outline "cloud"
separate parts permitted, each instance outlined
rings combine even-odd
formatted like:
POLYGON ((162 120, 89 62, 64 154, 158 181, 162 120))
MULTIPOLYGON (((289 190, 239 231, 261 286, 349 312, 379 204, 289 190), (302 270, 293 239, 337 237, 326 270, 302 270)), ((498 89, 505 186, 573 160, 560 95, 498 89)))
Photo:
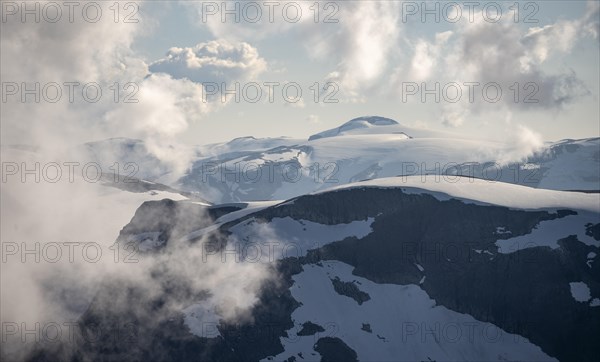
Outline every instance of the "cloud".
MULTIPOLYGON (((58 23, 22 21, 19 16, 9 17, 2 25, 2 62, 1 75, 3 82, 57 83, 76 82, 84 85, 94 81, 102 91, 101 100, 93 103, 82 99, 80 87, 71 103, 65 93, 58 102, 22 102, 19 96, 10 97, 0 108, 2 121, 1 141, 3 162, 24 162, 30 170, 38 162, 41 167, 49 162, 85 162, 78 146, 85 142, 119 136, 142 139, 149 153, 173 170, 172 178, 187 168, 192 156, 190 149, 178 145, 177 138, 188 129, 190 122, 199 121, 220 104, 202 102, 202 86, 187 79, 150 72, 146 61, 132 50, 136 38, 150 30, 141 12, 137 14, 139 23, 115 23, 109 2, 98 2, 104 15, 96 24, 77 19, 72 24, 65 15, 58 23), (11 152, 10 144, 34 146, 38 151, 11 152), (115 98, 114 83, 121 93, 115 98), (125 102, 126 96, 131 96, 132 103, 125 102)), ((80 177, 70 184, 65 173, 59 183, 23 181, 17 176, 1 184, 2 244, 14 242, 33 250, 34 245, 43 248, 53 242, 95 242, 101 244, 105 256, 99 264, 80 261, 71 264, 63 257, 59 263, 22 263, 20 259, 2 265, 2 320, 34 326, 36 322, 61 322, 77 319, 103 282, 119 277, 146 287, 149 294, 159 291, 148 279, 146 266, 164 268, 188 281, 193 288, 213 290, 216 300, 228 306, 222 312, 224 318, 237 318, 236 307, 244 311, 255 303, 254 291, 267 276, 260 267, 250 265, 223 265, 219 259, 199 265, 196 260, 185 259, 199 253, 187 244, 179 244, 170 254, 171 258, 150 258, 138 267, 121 267, 107 255, 121 228, 130 220, 136 209, 150 195, 124 192, 85 182, 80 177)), ((199 76, 205 71, 214 80, 245 79, 263 71, 266 65, 252 46, 214 41, 199 47, 192 56, 187 49, 172 50, 171 63, 165 59, 161 64, 171 70, 182 69, 199 76)), ((24 347, 21 343, 4 344, 16 349, 24 347)))
POLYGON ((422 81, 428 79, 435 70, 444 44, 448 41, 452 34, 451 30, 441 33, 437 33, 435 37, 435 42, 431 43, 423 39, 419 39, 416 44, 411 64, 410 74, 415 81, 422 81))
POLYGON ((361 90, 373 86, 385 73, 391 52, 396 49, 400 34, 399 19, 399 4, 392 2, 369 2, 355 2, 352 6, 342 6, 340 13, 341 22, 339 31, 329 39, 324 38, 317 46, 321 54, 328 57, 335 56, 339 60, 336 72, 336 80, 339 84, 342 92, 354 96, 359 94, 361 90))
MULTIPOLYGON (((134 72, 143 66, 143 62, 131 51, 131 45, 136 37, 151 30, 151 26, 141 13, 136 13, 134 17, 138 23, 115 22, 108 4, 95 3, 89 9, 89 14, 94 14, 95 8, 99 6, 101 15, 96 22, 86 21, 82 16, 81 4, 73 9, 73 21, 69 22, 68 7, 62 7, 63 13, 59 21, 52 23, 44 20, 35 22, 33 16, 28 17, 26 23, 22 23, 20 14, 9 16, 2 23, 2 50, 5 55, 12 54, 19 55, 14 57, 4 56, 2 66, 2 77, 4 81, 16 80, 55 81, 64 79, 86 81, 103 81, 122 78, 129 72, 134 72)), ((47 4, 57 4, 50 1, 40 1, 38 6, 43 9, 47 4)), ((142 1, 131 1, 138 8, 142 1)))
POLYGON ((541 135, 522 125, 518 125, 514 128, 507 130, 506 134, 508 135, 507 140, 508 147, 497 156, 497 162, 501 165, 505 165, 511 162, 517 162, 525 160, 536 152, 542 149, 544 144, 541 135))
MULTIPOLYGON (((426 79, 435 79, 441 87, 451 82, 461 85, 462 97, 455 103, 443 101, 441 107, 442 124, 454 127, 462 125, 472 116, 490 112, 505 112, 519 110, 543 110, 553 112, 558 112, 579 99, 590 94, 585 84, 572 69, 551 74, 544 65, 553 55, 568 54, 573 48, 574 44, 585 36, 594 36, 592 14, 597 13, 597 6, 589 5, 587 13, 578 20, 561 20, 549 25, 524 29, 518 24, 508 20, 495 23, 477 19, 471 23, 465 20, 457 23, 451 40, 447 43, 440 40, 441 33, 437 34, 434 43, 421 40, 417 43, 410 72, 401 74, 397 79, 420 81, 426 79), (479 87, 474 89, 474 100, 469 99, 469 88, 463 84, 467 82, 477 82, 479 87), (503 94, 499 100, 495 100, 495 92, 499 87, 503 94), (483 93, 486 85, 492 86, 486 94, 487 100, 483 93), (439 49, 444 44, 443 51, 439 49)), ((434 84, 428 84, 431 89, 434 84)))
POLYGON ((149 70, 154 73, 165 73, 170 75, 175 79, 188 79, 196 83, 211 82, 226 82, 253 79, 268 68, 265 60, 259 56, 258 50, 247 43, 241 42, 233 44, 225 40, 214 40, 209 42, 200 43, 190 48, 171 48, 163 59, 158 60, 149 65, 149 70))
POLYGON ((203 95, 202 86, 185 79, 181 80, 176 80, 165 74, 152 74, 142 81, 136 97, 139 102, 120 107, 115 107, 105 113, 102 122, 109 128, 119 129, 121 135, 131 135, 143 139, 146 148, 150 153, 167 165, 170 172, 167 178, 160 179, 164 183, 172 183, 179 179, 189 167, 193 159, 194 153, 192 149, 179 143, 177 138, 187 130, 190 123, 198 121, 220 104, 215 105, 203 101, 203 95))
POLYGON ((555 24, 530 28, 527 33, 522 39, 522 44, 527 47, 528 53, 522 61, 522 66, 525 71, 529 70, 532 64, 539 64, 544 62, 552 52, 566 52, 570 51, 577 38, 578 27, 576 22, 564 21, 560 21, 555 24))
MULTIPOLYGON (((312 20, 315 14, 311 4, 286 1, 275 7, 274 21, 270 21, 266 7, 261 5, 263 15, 257 22, 250 22, 242 16, 239 22, 232 21, 233 16, 228 15, 229 21, 222 21, 223 3, 216 15, 202 16, 204 5, 190 4, 197 12, 198 25, 207 29, 216 37, 236 41, 260 40, 282 34, 304 48, 310 58, 324 64, 324 81, 335 82, 339 86, 338 99, 343 102, 364 103, 372 97, 381 97, 396 93, 402 88, 399 84, 406 81, 477 82, 483 85, 489 82, 499 82, 503 91, 502 100, 494 105, 480 98, 476 103, 465 102, 466 96, 457 104, 446 104, 436 108, 443 123, 452 126, 463 125, 465 120, 489 111, 504 111, 508 109, 560 111, 589 93, 584 83, 573 70, 551 72, 546 65, 549 60, 571 52, 574 44, 585 36, 598 37, 598 2, 589 1, 584 16, 573 20, 559 20, 550 24, 528 28, 505 15, 499 23, 487 22, 477 15, 471 23, 465 15, 455 24, 446 24, 452 29, 439 31, 431 40, 421 34, 414 40, 410 35, 410 29, 404 27, 400 17, 402 4, 394 2, 335 2, 334 17, 335 23, 325 23, 322 18, 329 12, 320 7, 319 21, 312 20), (285 21, 281 14, 282 7, 287 4, 300 8, 302 15, 298 22, 285 21), (510 87, 518 81, 520 89, 519 101, 515 103, 510 87), (523 102, 524 98, 534 92, 537 103, 523 102), (530 83, 539 88, 535 90, 526 83, 530 83)), ((228 9, 238 6, 242 9, 246 6, 244 2, 231 2, 226 5, 228 9)))
MULTIPOLYGON (((197 25, 202 28, 206 27, 215 37, 226 39, 233 42, 248 40, 256 41, 278 34, 292 32, 303 31, 315 24, 312 7, 313 3, 286 0, 270 4, 264 3, 251 3, 244 1, 230 1, 226 3, 190 2, 183 3, 193 11, 197 25), (256 6, 260 15, 257 19, 256 6), (233 9, 237 15, 237 19, 233 14, 233 9), (225 14, 230 11, 228 15, 225 14)), ((327 13, 332 14, 334 19, 338 18, 336 9, 327 13)), ((339 10, 339 3, 331 3, 335 8, 339 10)), ((325 14, 322 14, 320 20, 324 19, 325 14)))
MULTIPOLYGON (((231 40, 254 40, 284 33, 304 48, 310 58, 335 64, 335 68, 327 70, 326 80, 338 83, 340 90, 340 98, 352 101, 359 101, 364 91, 377 86, 384 76, 393 52, 397 51, 401 28, 399 24, 401 3, 380 1, 320 3, 318 21, 314 22, 315 12, 313 3, 286 1, 275 7, 273 22, 269 21, 267 8, 263 6, 263 17, 255 23, 242 20, 238 22, 231 20, 223 23, 221 13, 202 19, 203 4, 192 5, 198 12, 198 25, 207 27, 215 37, 231 40), (286 21, 281 14, 283 7, 287 4, 300 9, 302 15, 297 22, 286 21), (335 22, 325 22, 326 17, 335 22)), ((244 6, 244 2, 228 2, 227 6, 230 10, 235 6, 244 6)))
MULTIPOLYGON (((71 23, 65 15, 56 24, 43 21, 22 23, 20 16, 8 17, 2 32, 2 80, 15 83, 28 82, 30 88, 36 81, 41 87, 52 82, 61 86, 62 96, 58 102, 21 102, 20 94, 10 97, 1 109, 3 124, 1 144, 27 144, 45 148, 51 153, 89 141, 117 137, 125 137, 143 140, 151 154, 172 168, 171 178, 175 179, 190 164, 192 154, 188 148, 178 145, 177 137, 187 130, 190 123, 199 121, 215 110, 225 105, 219 95, 204 101, 206 94, 201 86, 190 81, 236 82, 253 78, 266 69, 266 61, 258 55, 258 50, 246 43, 232 43, 216 40, 200 44, 192 48, 171 48, 166 57, 149 65, 131 49, 134 41, 151 30, 152 19, 144 18, 144 12, 136 12, 137 23, 115 22, 109 3, 99 3, 103 15, 97 23, 87 22, 80 18, 71 23), (82 100, 82 87, 87 84, 96 84, 102 94, 99 101, 93 103, 82 100), (74 102, 68 101, 68 90, 62 85, 67 82, 78 82, 74 102), (115 95, 115 84, 119 94, 115 95), (89 39, 94 39, 93 47, 89 39)), ((143 2, 136 2, 136 6, 143 7, 143 2)))
POLYGON ((596 1, 588 0, 586 7, 586 12, 584 16, 580 21, 580 29, 586 34, 596 39, 599 37, 600 31, 600 3, 596 1))
MULTIPOLYGON (((56 83, 62 86, 62 96, 58 102, 22 103, 19 95, 8 98, 1 108, 3 126, 1 144, 18 143, 51 145, 50 149, 89 140, 93 137, 108 135, 98 120, 106 110, 116 106, 109 87, 117 83, 122 86, 128 82, 138 83, 147 73, 147 68, 143 60, 135 55, 131 48, 134 39, 149 29, 141 14, 137 14, 138 23, 115 22, 108 3, 93 3, 101 7, 103 16, 95 23, 85 21, 81 16, 81 8, 76 8, 74 22, 69 22, 68 9, 63 8, 63 16, 56 24, 45 21, 34 22, 32 17, 24 24, 19 15, 9 16, 2 24, 2 66, 0 71, 3 82, 27 82, 30 90, 37 82, 41 89, 45 84, 56 83), (95 83, 104 91, 101 100, 95 103, 86 102, 82 98, 83 85, 95 83), (81 85, 74 90, 75 98, 73 102, 68 101, 68 89, 62 85, 66 82, 76 82, 81 85)), ((42 8, 52 2, 35 2, 42 8)))
POLYGON ((453 105, 444 105, 443 109, 442 120, 442 124, 449 127, 458 127, 464 124, 468 115, 468 109, 461 105, 457 105, 451 104, 453 105))
POLYGON ((600 4, 595 1, 588 1, 585 14, 580 19, 570 20, 560 20, 555 23, 541 27, 533 27, 529 29, 526 35, 522 38, 521 42, 528 49, 528 54, 524 56, 522 63, 526 70, 533 64, 540 64, 547 60, 549 56, 555 53, 569 53, 578 40, 584 37, 589 36, 595 39, 598 38, 598 33, 600 10, 600 4))
MULTIPOLYGON (((272 276, 267 265, 236 260, 231 253, 224 260, 220 253, 207 253, 208 235, 192 244, 173 236, 162 252, 143 254, 137 250, 123 249, 124 242, 117 249, 114 243, 122 227, 128 223, 141 203, 150 198, 158 200, 171 195, 150 196, 143 193, 130 193, 84 181, 78 176, 72 184, 64 179, 56 183, 30 181, 23 183, 18 176, 1 183, 2 244, 18 245, 20 253, 3 255, 1 279, 2 287, 2 321, 33 329, 37 322, 42 328, 52 322, 64 329, 65 323, 76 321, 94 300, 97 309, 105 308, 116 316, 132 307, 127 297, 127 288, 139 288, 145 304, 135 307, 138 320, 135 327, 143 327, 146 319, 158 323, 174 316, 192 304, 202 302, 202 295, 208 295, 219 308, 213 311, 224 321, 236 324, 249 320, 248 312, 256 304, 261 285, 272 276), (162 307, 146 314, 151 307, 150 301, 161 297, 162 307), (65 243, 78 243, 73 249, 71 261, 65 243), (58 245, 62 256, 53 262, 57 248, 50 245, 58 245), (23 263, 24 250, 38 250, 37 254, 30 252, 23 263), (123 286, 108 293, 105 286, 123 286), (167 289, 175 284, 185 293, 167 289), (96 246, 84 252, 83 246, 91 243, 96 246)), ((25 344, 21 339, 21 334, 7 335, 1 353, 9 360, 27 360, 26 354, 36 338, 29 336, 25 344)), ((173 218, 176 223, 174 229, 189 229, 210 221, 204 211, 163 216, 173 218)), ((38 154, 13 150, 3 150, 3 159, 28 163, 53 160, 38 154)), ((62 341, 68 347, 75 347, 66 337, 66 330, 62 329, 62 341)), ((210 237, 224 238, 217 232, 210 237)), ((154 218, 149 228, 156 227, 154 218)))

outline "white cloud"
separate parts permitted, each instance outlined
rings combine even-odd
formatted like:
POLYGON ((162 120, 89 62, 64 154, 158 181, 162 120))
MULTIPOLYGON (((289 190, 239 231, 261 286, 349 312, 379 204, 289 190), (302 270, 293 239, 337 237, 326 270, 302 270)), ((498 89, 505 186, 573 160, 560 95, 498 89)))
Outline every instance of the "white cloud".
POLYGON ((518 125, 514 128, 508 129, 506 133, 508 136, 507 142, 509 146, 504 152, 497 156, 497 161, 501 166, 512 162, 524 161, 527 157, 531 156, 542 148, 544 144, 541 135, 522 125, 518 125))
MULTIPOLYGON (((401 27, 399 26, 400 10, 400 2, 359 1, 330 3, 332 7, 324 8, 328 3, 320 3, 319 21, 315 23, 313 3, 307 2, 283 1, 276 9, 273 23, 269 21, 266 6, 261 21, 252 24, 242 19, 238 24, 232 20, 223 23, 220 14, 208 16, 205 22, 201 21, 202 5, 194 5, 198 13, 198 23, 208 28, 215 37, 231 40, 254 40, 277 34, 285 33, 287 37, 297 40, 298 44, 302 45, 311 58, 323 61, 332 61, 337 64, 335 69, 329 69, 327 80, 338 83, 340 90, 340 97, 355 101, 359 100, 365 90, 376 86, 385 74, 393 51, 397 50, 401 27), (302 15, 297 23, 286 21, 281 14, 282 8, 287 2, 301 9, 302 15), (327 15, 331 15, 331 20, 337 20, 337 23, 326 23, 325 19, 327 15)), ((235 3, 244 4, 244 2, 231 2, 226 5, 232 10, 235 3)))
POLYGON ((586 12, 584 16, 581 20, 581 29, 584 33, 589 35, 596 39, 599 37, 600 29, 600 3, 597 1, 588 0, 586 8, 586 12))
POLYGON ((354 9, 345 9, 341 15, 344 19, 343 24, 344 28, 339 42, 329 44, 329 52, 338 52, 341 59, 339 64, 340 78, 342 87, 352 90, 371 85, 371 82, 378 80, 386 68, 390 52, 394 49, 399 37, 399 30, 398 21, 399 13, 397 8, 398 4, 386 2, 362 2, 354 9))
MULTIPOLYGON (((474 115, 485 113, 536 109, 557 112, 578 99, 589 94, 584 82, 571 69, 560 73, 549 73, 543 64, 554 54, 565 54, 570 52, 575 44, 584 34, 583 29, 589 25, 588 15, 584 15, 581 19, 566 21, 562 20, 545 26, 525 29, 511 21, 492 23, 480 20, 471 23, 464 21, 457 23, 452 42, 446 47, 450 52, 446 54, 428 51, 431 43, 426 43, 417 48, 417 56, 420 51, 427 54, 420 61, 422 73, 416 72, 415 77, 422 79, 421 73, 427 74, 431 78, 435 76, 442 86, 452 81, 462 85, 466 82, 477 82, 481 85, 475 91, 475 98, 473 102, 469 101, 467 92, 468 88, 463 86, 463 95, 457 103, 442 102, 442 123, 449 126, 459 126, 474 115), (487 101, 482 95, 483 85, 497 83, 502 91, 502 98, 497 102, 487 101), (435 75, 430 72, 433 64, 437 64, 435 75), (437 56, 432 59, 427 57, 433 53, 437 56)), ((410 78, 410 73, 404 76, 410 78)))
POLYGON ((523 62, 525 72, 530 69, 530 63, 537 64, 544 63, 552 51, 563 52, 568 52, 574 44, 578 35, 578 29, 576 23, 568 21, 561 21, 554 24, 541 27, 534 27, 530 28, 527 34, 522 38, 522 42, 528 49, 529 56, 526 55, 526 62, 523 62))
MULTIPOLYGON (((73 81, 107 81, 124 77, 129 72, 138 70, 144 64, 131 52, 131 45, 135 38, 146 31, 150 31, 149 23, 139 12, 135 16, 139 23, 114 22, 113 13, 109 8, 112 4, 100 2, 90 7, 89 13, 93 15, 95 6, 100 6, 102 15, 97 22, 86 21, 82 16, 82 5, 75 6, 73 22, 69 21, 68 8, 62 7, 63 14, 58 22, 52 23, 42 20, 35 23, 33 16, 28 17, 26 23, 22 23, 20 14, 9 16, 2 24, 2 52, 4 53, 2 67, 2 78, 6 81, 13 79, 21 80, 28 79, 39 81, 56 81, 66 79, 73 81), (19 55, 13 57, 6 55, 19 55)), ((52 1, 39 1, 38 5, 42 8, 52 1)), ((141 1, 134 1, 130 3, 140 6, 141 1)))
MULTIPOLYGON (((59 102, 22 103, 18 95, 8 99, 1 111, 3 123, 2 144, 12 143, 45 144, 51 149, 109 135, 99 121, 104 111, 116 106, 109 87, 115 83, 122 86, 129 82, 139 82, 147 73, 147 67, 141 58, 135 56, 131 48, 134 39, 148 29, 142 15, 137 14, 138 23, 115 22, 109 9, 110 3, 100 2, 95 4, 102 7, 102 17, 95 23, 85 21, 81 16, 81 6, 74 11, 74 21, 69 23, 68 9, 64 8, 61 20, 53 24, 46 21, 33 22, 33 16, 24 24, 19 15, 9 16, 2 25, 1 39, 2 43, 2 60, 1 75, 3 82, 27 83, 31 89, 36 81, 41 87, 52 82, 62 85, 66 82, 78 82, 82 85, 75 89, 75 99, 72 103, 68 101, 68 89, 62 86, 62 96, 59 102), (96 82, 104 93, 99 103, 84 102, 81 95, 82 86, 96 82)), ((47 2, 36 2, 42 9, 47 2)))
POLYGON ((167 52, 166 57, 150 64, 149 68, 152 73, 166 73, 177 79, 188 79, 195 82, 216 82, 252 79, 267 69, 267 62, 259 56, 258 50, 247 43, 241 42, 233 44, 225 40, 215 40, 199 44, 190 48, 172 48, 167 52))
POLYGON ((193 48, 172 48, 166 57, 148 66, 142 58, 134 53, 132 46, 135 39, 151 29, 146 25, 154 21, 142 17, 142 12, 137 12, 138 23, 114 22, 110 3, 100 3, 103 15, 98 22, 92 23, 76 18, 72 24, 65 15, 55 24, 43 21, 22 23, 20 16, 8 17, 8 21, 2 24, 2 80, 18 84, 38 82, 42 86, 51 82, 61 85, 67 82, 78 82, 82 85, 75 90, 75 100, 69 103, 66 87, 62 87, 62 97, 58 102, 22 103, 19 94, 11 97, 1 110, 3 123, 2 144, 32 144, 46 148, 51 152, 85 142, 113 137, 129 137, 143 140, 153 155, 174 168, 174 176, 185 169, 191 155, 185 147, 177 146, 177 137, 187 130, 190 122, 197 122, 213 110, 223 105, 219 94, 205 103, 202 86, 190 82, 187 78, 197 81, 232 82, 251 79, 266 69, 266 61, 258 56, 258 51, 247 43, 232 43, 216 40, 200 44, 193 48), (81 96, 82 86, 93 82, 98 83, 103 97, 96 103, 85 102, 81 96), (120 99, 116 103, 113 96, 115 83, 120 91, 120 99), (131 94, 134 103, 124 103, 123 95, 131 94), (153 70, 171 74, 148 74, 153 70), (132 87, 125 89, 125 85, 132 83, 132 87))
POLYGON ((147 150, 160 160, 168 165, 172 172, 169 178, 161 181, 165 182, 172 182, 178 179, 189 167, 193 154, 191 149, 178 143, 177 137, 187 130, 190 123, 198 121, 214 108, 213 104, 203 102, 202 86, 187 80, 176 80, 165 74, 152 74, 140 83, 139 91, 136 97, 139 102, 116 107, 105 114, 103 121, 107 126, 119 130, 122 135, 130 135, 144 139, 147 150))
POLYGON ((430 78, 436 67, 443 47, 451 36, 453 32, 449 31, 437 33, 435 37, 435 42, 431 43, 423 39, 418 40, 415 46, 414 55, 412 59, 410 72, 411 78, 415 81, 422 81, 430 78))

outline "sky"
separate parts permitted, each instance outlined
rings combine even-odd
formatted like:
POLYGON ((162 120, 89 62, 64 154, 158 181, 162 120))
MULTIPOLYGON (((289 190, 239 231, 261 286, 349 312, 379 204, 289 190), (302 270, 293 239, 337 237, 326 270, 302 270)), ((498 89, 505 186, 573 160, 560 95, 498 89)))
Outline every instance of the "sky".
POLYGON ((50 137, 58 144, 83 142, 111 137, 139 138, 156 145, 160 143, 207 144, 244 136, 266 137, 289 136, 303 138, 366 114, 392 118, 407 126, 445 130, 471 137, 499 140, 512 139, 523 131, 549 141, 600 136, 599 91, 599 5, 598 1, 482 2, 472 8, 469 2, 336 1, 220 2, 175 1, 108 2, 76 6, 69 20, 67 8, 59 2, 59 10, 45 2, 29 2, 40 4, 39 19, 25 13, 20 2, 2 2, 2 144, 47 142, 50 137), (103 95, 97 103, 84 98, 79 85, 71 102, 64 82, 97 83, 103 95), (33 95, 23 95, 22 82, 40 83, 41 101, 36 103, 33 95), (58 83, 62 95, 57 103, 48 101, 56 89, 47 84, 58 83), (102 9, 98 17, 96 5, 102 9))

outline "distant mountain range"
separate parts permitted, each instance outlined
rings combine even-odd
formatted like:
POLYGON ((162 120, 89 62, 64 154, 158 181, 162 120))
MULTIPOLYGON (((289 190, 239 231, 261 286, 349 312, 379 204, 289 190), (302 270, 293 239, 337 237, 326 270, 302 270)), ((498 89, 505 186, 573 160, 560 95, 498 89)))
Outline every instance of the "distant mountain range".
MULTIPOLYGON (((238 138, 226 143, 208 145, 194 148, 195 159, 190 170, 171 186, 190 192, 196 192, 204 198, 216 203, 284 199, 346 183, 370 179, 403 175, 438 175, 450 181, 455 174, 540 188, 598 192, 600 181, 600 138, 565 140, 545 144, 542 150, 520 160, 502 161, 514 152, 512 145, 464 138, 453 134, 405 127, 393 120, 381 117, 360 117, 347 122, 337 128, 318 133, 305 140, 284 137, 259 139, 252 137, 238 138)), ((142 140, 112 139, 86 144, 86 153, 94 160, 109 167, 114 161, 133 162, 139 165, 138 178, 159 182, 171 170, 146 150, 142 140)))

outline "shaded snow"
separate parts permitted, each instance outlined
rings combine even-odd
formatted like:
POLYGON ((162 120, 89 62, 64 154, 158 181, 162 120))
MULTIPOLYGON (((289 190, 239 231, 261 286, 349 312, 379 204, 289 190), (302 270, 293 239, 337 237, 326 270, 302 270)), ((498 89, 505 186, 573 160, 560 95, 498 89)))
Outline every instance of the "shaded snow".
POLYGON ((375 218, 369 218, 365 220, 354 221, 346 224, 326 225, 304 220, 296 220, 290 217, 284 218, 274 218, 269 222, 259 222, 253 218, 244 221, 232 227, 230 241, 245 244, 255 244, 261 248, 263 255, 271 255, 274 250, 276 259, 292 256, 297 257, 306 255, 308 250, 321 247, 326 244, 350 237, 362 238, 372 232, 371 225, 375 218))
POLYGON ((303 272, 292 277, 296 283, 290 289, 294 299, 303 304, 291 314, 295 327, 287 331, 288 337, 281 338, 285 351, 273 358, 276 362, 301 353, 311 360, 320 359, 312 355, 313 346, 318 339, 326 336, 339 338, 357 353, 359 361, 378 361, 461 360, 491 361, 496 360, 554 360, 523 337, 509 333, 492 324, 481 322, 468 315, 455 312, 437 304, 423 289, 415 285, 378 284, 352 274, 353 267, 337 261, 322 261, 322 266, 305 264, 303 272), (350 298, 337 294, 330 280, 338 276, 342 282, 355 282, 360 290, 369 294, 371 299, 360 305, 350 298), (323 327, 326 331, 310 336, 297 336, 303 325, 307 320, 323 327), (369 324, 373 333, 369 333, 362 329, 363 324, 369 324))
POLYGON ((576 235, 578 240, 587 245, 600 246, 600 241, 596 240, 592 237, 586 234, 586 229, 585 225, 598 220, 598 214, 585 212, 581 212, 577 215, 571 215, 557 219, 542 221, 533 229, 531 233, 508 239, 498 240, 496 243, 499 252, 505 254, 532 247, 545 246, 555 249, 559 247, 557 240, 565 238, 571 235, 576 235))
POLYGON ((409 193, 428 193, 441 200, 446 200, 454 198, 478 204, 490 204, 509 207, 517 209, 569 209, 590 211, 596 213, 600 213, 600 193, 583 193, 538 189, 525 186, 465 177, 457 177, 454 183, 442 178, 438 181, 431 177, 424 180, 419 176, 408 176, 406 177, 390 177, 353 183, 335 187, 314 193, 366 187, 391 188, 400 188, 409 193))
POLYGON ((587 259, 586 264, 591 268, 592 266, 593 261, 594 263, 594 258, 596 257, 596 253, 592 252, 589 252, 587 256, 588 261, 587 259))
POLYGON ((496 234, 511 234, 513 233, 509 230, 506 230, 506 227, 502 226, 500 226, 496 228, 496 234))
POLYGON ((245 207, 240 210, 235 211, 224 215, 217 219, 214 224, 207 227, 196 230, 190 233, 184 237, 184 240, 192 240, 200 237, 216 230, 225 223, 229 222, 234 221, 248 215, 259 211, 271 206, 277 205, 282 202, 279 199, 274 201, 264 201, 248 202, 244 203, 245 207))
POLYGON ((184 324, 189 328, 189 332, 199 337, 208 338, 215 338, 220 336, 220 333, 217 327, 220 319, 218 315, 214 312, 214 308, 210 302, 206 301, 200 304, 194 304, 186 308, 182 311, 184 315, 184 324))
POLYGON ((572 296, 576 301, 581 302, 586 302, 590 300, 591 298, 590 290, 588 286, 583 282, 572 282, 570 283, 569 283, 572 296))

